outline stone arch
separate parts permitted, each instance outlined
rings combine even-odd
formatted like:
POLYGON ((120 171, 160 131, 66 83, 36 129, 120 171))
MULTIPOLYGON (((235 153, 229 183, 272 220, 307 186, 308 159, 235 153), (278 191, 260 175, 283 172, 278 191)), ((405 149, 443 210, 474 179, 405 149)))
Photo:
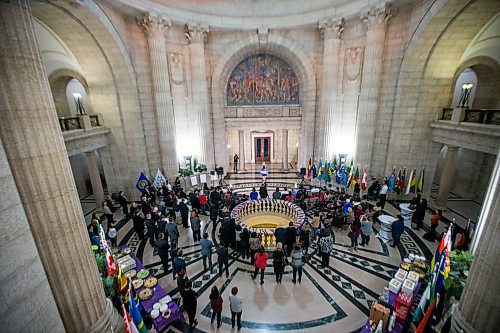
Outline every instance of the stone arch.
POLYGON ((66 94, 66 88, 68 84, 72 79, 76 79, 81 83, 84 88, 88 98, 90 99, 90 95, 88 85, 86 80, 84 76, 80 73, 74 70, 65 68, 62 68, 55 71, 48 76, 49 83, 56 108, 58 115, 66 117, 71 115, 69 106, 67 101, 66 94))
POLYGON ((112 23, 104 12, 95 2, 76 3, 50 2, 33 2, 32 7, 33 15, 51 29, 70 49, 80 65, 85 77, 89 93, 92 97, 93 111, 102 115, 105 126, 111 129, 110 144, 111 161, 105 170, 109 191, 125 190, 132 198, 136 197, 135 184, 137 173, 142 170, 149 174, 149 167, 147 161, 147 153, 144 149, 145 144, 142 115, 138 95, 137 83, 131 60, 125 46, 112 23))
MULTIPOLYGON (((464 1, 449 2, 442 0, 437 0, 427 10, 416 29, 405 50, 397 84, 394 110, 390 125, 391 131, 384 170, 389 170, 393 165, 415 167, 420 170, 425 167, 426 172, 425 177, 428 181, 433 179, 440 146, 431 141, 430 123, 434 121, 439 111, 448 103, 455 73, 463 54, 470 42, 484 25, 500 10, 500 3, 492 0, 464 1)), ((427 195, 431 186, 427 186, 423 194, 427 195)))
MULTIPOLYGON (((499 101, 500 89, 500 83, 498 79, 500 76, 500 66, 496 60, 487 56, 479 56, 470 58, 460 64, 455 73, 453 79, 452 90, 459 76, 465 69, 470 68, 475 72, 478 80, 478 84, 476 88, 476 92, 472 107, 478 109, 492 109, 497 107, 499 101)), ((451 103, 452 94, 451 93, 449 102, 451 103)))
POLYGON ((256 33, 250 33, 228 44, 220 55, 213 71, 211 86, 212 94, 212 109, 214 132, 214 137, 219 140, 214 142, 216 161, 223 164, 227 168, 226 144, 224 116, 224 107, 226 103, 226 89, 227 81, 231 72, 237 64, 247 57, 259 53, 267 53, 278 56, 288 63, 294 70, 299 80, 300 102, 302 109, 302 118, 301 141, 299 148, 299 163, 305 161, 307 156, 312 156, 314 144, 314 125, 316 109, 316 75, 311 61, 311 57, 298 42, 288 37, 272 33, 267 35, 267 42, 262 43, 256 33))

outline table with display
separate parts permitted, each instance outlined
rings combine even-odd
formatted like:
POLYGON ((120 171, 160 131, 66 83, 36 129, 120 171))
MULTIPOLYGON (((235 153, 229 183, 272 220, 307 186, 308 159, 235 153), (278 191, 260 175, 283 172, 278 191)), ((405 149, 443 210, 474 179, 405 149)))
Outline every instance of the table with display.
MULTIPOLYGON (((185 321, 184 316, 182 311, 176 303, 172 300, 168 303, 168 307, 171 311, 169 316, 165 317, 161 314, 155 319, 151 318, 153 325, 157 332, 160 332, 170 325, 176 320, 185 321)), ((154 291, 153 295, 149 300, 139 301, 145 311, 150 316, 152 310, 155 303, 159 302, 159 300, 169 295, 168 294, 159 284, 152 288, 154 291)), ((135 270, 139 273, 144 267, 143 263, 136 257, 133 252, 129 255, 135 260, 136 264, 135 270)), ((145 288, 144 286, 135 290, 137 295, 145 288)))
POLYGON ((392 223, 394 223, 397 219, 391 216, 387 215, 380 215, 378 218, 381 224, 381 227, 376 237, 381 239, 384 243, 387 243, 393 240, 392 235, 392 223))

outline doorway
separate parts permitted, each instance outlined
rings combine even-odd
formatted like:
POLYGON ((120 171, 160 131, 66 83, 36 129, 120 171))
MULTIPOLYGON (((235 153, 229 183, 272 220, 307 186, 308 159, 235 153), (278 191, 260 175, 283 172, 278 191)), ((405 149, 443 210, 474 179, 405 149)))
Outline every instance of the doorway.
POLYGON ((271 138, 269 137, 255 137, 254 139, 254 143, 255 163, 270 162, 271 142, 271 138))

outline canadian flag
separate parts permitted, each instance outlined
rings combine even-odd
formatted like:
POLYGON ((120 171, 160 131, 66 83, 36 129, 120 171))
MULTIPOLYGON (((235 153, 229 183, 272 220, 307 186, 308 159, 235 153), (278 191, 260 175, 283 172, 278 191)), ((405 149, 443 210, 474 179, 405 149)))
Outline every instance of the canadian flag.
POLYGON ((362 180, 361 185, 362 190, 365 191, 367 188, 367 171, 365 167, 362 180))
POLYGON ((108 275, 112 277, 116 275, 118 271, 117 265, 108 247, 105 249, 106 253, 106 257, 108 265, 108 275))
POLYGON ((139 333, 129 314, 126 310, 124 305, 122 304, 123 313, 124 321, 125 332, 128 333, 139 333))

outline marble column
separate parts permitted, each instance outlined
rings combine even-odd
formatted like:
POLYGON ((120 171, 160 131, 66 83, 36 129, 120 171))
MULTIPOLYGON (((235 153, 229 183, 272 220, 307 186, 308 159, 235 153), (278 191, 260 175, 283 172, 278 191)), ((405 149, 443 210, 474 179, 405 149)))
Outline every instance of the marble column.
POLYGON ((97 208, 101 208, 102 203, 104 200, 104 193, 103 189, 99 170, 95 151, 85 152, 85 155, 88 167, 91 184, 97 208))
POLYGON ((343 19, 337 21, 330 19, 319 22, 319 28, 324 39, 323 56, 323 67, 320 106, 319 141, 319 154, 318 158, 325 159, 329 159, 333 157, 335 144, 340 136, 340 115, 336 114, 341 110, 336 104, 338 99, 338 76, 340 64, 339 57, 339 53, 344 23, 343 19))
POLYGON ((169 67, 168 67, 165 35, 171 27, 171 22, 163 17, 147 12, 141 17, 137 19, 137 24, 141 27, 147 38, 150 62, 153 93, 154 98, 155 121, 157 129, 157 137, 160 156, 161 167, 167 179, 173 180, 178 173, 178 165, 176 147, 176 137, 175 130, 174 111, 171 93, 169 67))
POLYGON ((215 164, 214 159, 214 143, 212 131, 212 123, 209 110, 209 102, 206 71, 205 60, 205 41, 208 35, 209 29, 207 25, 196 23, 188 23, 186 26, 186 36, 189 43, 192 90, 193 112, 196 116, 194 129, 197 129, 197 137, 199 144, 199 162, 207 165, 209 170, 213 169, 215 164))
MULTIPOLYGON (((113 307, 110 301, 106 299, 93 254, 64 142, 58 123, 56 110, 36 39, 29 0, 0 1, 0 74, 0 135, 8 163, 23 206, 26 217, 66 332, 109 332, 123 325, 123 320, 113 307)), ((30 299, 24 299, 26 316, 30 315, 32 305, 30 299)), ((27 270, 33 263, 19 252, 17 260, 24 260, 27 270)), ((21 222, 22 216, 11 216, 21 222)), ((24 288, 24 282, 20 281, 18 288, 24 288)))
POLYGON ((244 132, 243 130, 239 130, 238 132, 239 138, 239 159, 240 157, 239 164, 239 170, 244 171, 246 171, 245 164, 245 153, 244 136, 244 132))
POLYGON ((447 151, 443 165, 441 174, 440 178, 438 191, 435 202, 435 208, 446 209, 447 202, 449 194, 452 188, 454 179, 455 157, 459 148, 457 147, 447 145, 447 151))
POLYGON ((283 129, 282 138, 283 162, 283 170, 288 170, 288 129, 283 129))
POLYGON ((385 43, 386 29, 389 21, 393 14, 392 7, 386 6, 384 7, 361 14, 361 20, 367 27, 362 76, 361 89, 356 129, 356 141, 355 160, 361 165, 366 165, 370 171, 373 153, 375 137, 375 132, 380 98, 381 82, 383 67, 383 55, 385 43))
POLYGON ((498 255, 500 250, 500 150, 497 155, 496 162, 490 180, 489 186, 484 201, 473 241, 471 247, 474 257, 462 295, 458 306, 453 313, 451 331, 455 333, 497 333, 500 326, 500 300, 498 296, 500 292, 500 260, 498 255))

